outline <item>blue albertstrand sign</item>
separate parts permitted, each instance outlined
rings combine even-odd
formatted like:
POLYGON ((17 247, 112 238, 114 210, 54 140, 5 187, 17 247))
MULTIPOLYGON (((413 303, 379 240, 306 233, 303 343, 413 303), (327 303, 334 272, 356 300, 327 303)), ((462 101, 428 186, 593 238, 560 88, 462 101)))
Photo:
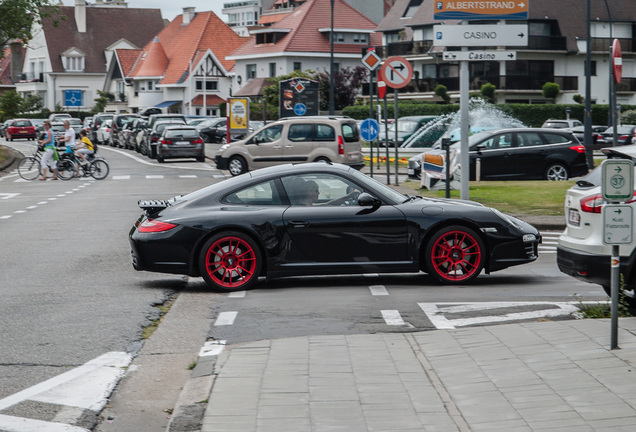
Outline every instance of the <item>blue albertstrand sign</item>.
POLYGON ((434 19, 439 20, 499 20, 528 19, 528 2, 523 0, 509 1, 488 1, 484 0, 478 1, 465 1, 439 0, 435 2, 434 15, 434 19))

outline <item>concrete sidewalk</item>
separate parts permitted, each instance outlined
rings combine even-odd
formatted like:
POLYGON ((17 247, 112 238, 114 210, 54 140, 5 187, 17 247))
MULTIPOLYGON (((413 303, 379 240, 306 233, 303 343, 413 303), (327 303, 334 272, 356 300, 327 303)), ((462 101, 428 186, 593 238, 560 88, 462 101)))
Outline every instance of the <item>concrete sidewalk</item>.
POLYGON ((610 321, 606 319, 525 323, 411 333, 340 336, 316 336, 255 342, 228 347, 219 357, 214 368, 214 379, 201 432, 235 431, 247 432, 398 431, 633 431, 636 423, 636 318, 622 318, 620 322, 619 349, 610 351, 610 321))

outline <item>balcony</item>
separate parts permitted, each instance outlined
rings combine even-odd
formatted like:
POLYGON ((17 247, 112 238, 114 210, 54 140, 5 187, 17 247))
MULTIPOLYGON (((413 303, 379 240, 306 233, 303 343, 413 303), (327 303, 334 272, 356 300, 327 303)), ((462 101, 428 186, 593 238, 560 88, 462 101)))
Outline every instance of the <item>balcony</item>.
POLYGON ((20 76, 20 82, 44 82, 44 74, 42 73, 35 73, 32 72, 28 73, 22 73, 20 76))
MULTIPOLYGON (((607 38, 592 38, 591 42, 592 52, 596 51, 599 52, 609 52, 611 45, 612 47, 613 39, 607 38)), ((622 52, 634 52, 634 39, 619 38, 621 49, 622 52)))

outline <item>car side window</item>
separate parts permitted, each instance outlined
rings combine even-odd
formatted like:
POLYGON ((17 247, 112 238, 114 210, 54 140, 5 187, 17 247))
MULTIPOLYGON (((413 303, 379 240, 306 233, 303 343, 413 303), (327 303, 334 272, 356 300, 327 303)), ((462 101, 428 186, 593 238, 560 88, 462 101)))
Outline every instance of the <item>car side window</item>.
POLYGON ((538 133, 520 133, 516 136, 518 136, 518 147, 528 147, 542 145, 543 141, 538 133))
POLYGON ((507 134, 499 135, 498 144, 497 143, 498 148, 502 149, 509 148, 513 147, 513 134, 509 133, 507 134))
POLYGON ((313 124, 292 124, 289 128, 288 135, 288 139, 291 141, 297 142, 312 141, 312 134, 313 124))
POLYGON ((260 143, 265 142, 272 142, 280 139, 281 133, 282 133, 283 125, 274 125, 264 129, 260 131, 254 136, 253 140, 260 143))
POLYGON ((335 131, 333 127, 329 125, 323 124, 317 124, 316 127, 315 141, 335 141, 335 131))
POLYGON ((547 142, 550 144, 565 143, 570 141, 566 136, 559 134, 548 133, 544 133, 543 135, 547 142))
POLYGON ((230 204, 253 205, 257 205, 261 206, 266 205, 281 205, 282 201, 275 184, 274 180, 269 181, 252 185, 238 191, 232 193, 223 198, 222 201, 230 204))
POLYGON ((281 180, 292 206, 350 206, 357 205, 357 197, 361 191, 361 188, 355 184, 339 176, 330 174, 306 174, 283 177, 281 180))

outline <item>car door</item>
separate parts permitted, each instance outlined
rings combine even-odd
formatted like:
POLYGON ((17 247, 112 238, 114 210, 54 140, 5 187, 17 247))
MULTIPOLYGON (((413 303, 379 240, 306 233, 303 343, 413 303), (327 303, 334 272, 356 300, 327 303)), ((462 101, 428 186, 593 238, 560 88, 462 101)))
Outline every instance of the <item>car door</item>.
POLYGON ((283 223, 291 245, 287 259, 297 264, 330 266, 332 273, 337 273, 337 267, 367 266, 371 267, 407 261, 408 240, 406 218, 400 210, 390 205, 381 205, 374 209, 359 206, 356 199, 341 202, 342 197, 353 192, 365 192, 362 188, 349 180, 334 174, 317 174, 315 175, 289 176, 282 179, 286 192, 292 196, 291 184, 299 180, 319 186, 319 193, 315 205, 300 205, 291 198, 292 205, 283 213, 283 223))
POLYGON ((528 131, 526 132, 520 132, 517 134, 518 142, 517 151, 513 163, 518 174, 516 178, 523 179, 542 179, 544 176, 544 171, 547 159, 550 153, 550 149, 551 145, 547 142, 541 133, 528 131))
MULTIPOLYGON (((284 141, 284 158, 286 162, 294 163, 307 162, 309 155, 313 152, 315 129, 315 124, 309 123, 291 123, 288 128, 284 141)), ((335 141, 335 132, 333 135, 335 141)))
POLYGON ((507 133, 495 134, 488 137, 472 145, 470 150, 471 180, 474 180, 478 174, 482 180, 502 180, 514 178, 516 174, 515 170, 512 166, 512 161, 514 157, 514 149, 516 145, 514 133, 508 132, 507 133))
POLYGON ((283 134, 284 128, 284 124, 273 124, 262 129, 247 141, 244 144, 248 156, 251 160, 250 166, 254 169, 275 165, 284 162, 283 134))

